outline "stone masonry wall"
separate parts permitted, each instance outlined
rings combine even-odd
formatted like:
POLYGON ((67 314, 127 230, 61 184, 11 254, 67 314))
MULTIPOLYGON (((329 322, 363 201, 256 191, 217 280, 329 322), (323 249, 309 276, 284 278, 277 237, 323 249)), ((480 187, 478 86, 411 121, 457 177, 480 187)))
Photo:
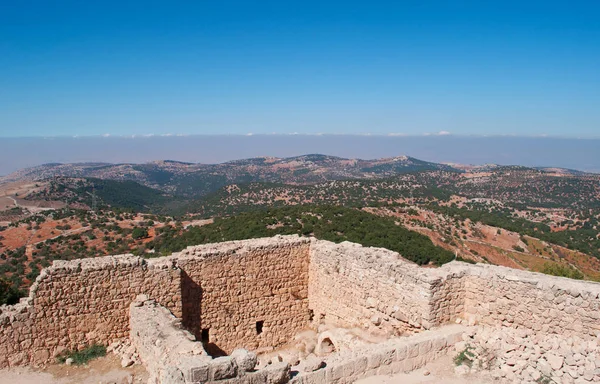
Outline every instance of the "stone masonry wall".
POLYGON ((129 320, 128 311, 130 302, 140 293, 144 292, 151 295, 177 315, 181 315, 180 280, 180 271, 161 261, 147 261, 131 255, 120 255, 66 262, 57 260, 51 267, 44 269, 30 290, 30 296, 14 307, 4 307, 0 316, 0 367, 30 364, 37 365, 46 362, 67 349, 76 349, 95 343, 107 345, 114 340, 128 336, 129 320))
POLYGON ((384 249, 368 248, 348 242, 337 244, 326 241, 316 241, 311 249, 309 291, 310 307, 316 319, 331 321, 341 326, 352 327, 380 328, 392 334, 400 334, 412 329, 430 328, 428 300, 430 284, 427 277, 418 266, 400 257, 397 253, 384 249))
POLYGON ((275 363, 261 369, 255 369, 257 361, 257 355, 244 349, 237 349, 229 356, 213 358, 207 354, 203 347, 190 332, 182 328, 181 319, 175 317, 170 311, 144 295, 139 295, 131 305, 130 310, 131 333, 130 338, 132 344, 136 349, 149 375, 148 384, 184 384, 188 383, 253 384, 259 383, 272 384, 280 384, 289 380, 290 368, 287 363, 275 363))
POLYGON ((453 322, 457 319, 462 319, 464 315, 465 305, 466 279, 464 279, 464 273, 447 272, 442 269, 436 269, 435 272, 429 272, 430 282, 429 290, 431 294, 428 299, 428 306, 429 322, 433 325, 440 325, 453 322))
POLYGON ((24 365, 39 365, 53 360, 55 356, 66 350, 79 349, 94 343, 107 344, 129 336, 129 306, 138 294, 145 294, 167 308, 201 339, 203 329, 209 329, 210 345, 229 353, 238 346, 253 348, 267 348, 285 343, 298 331, 308 326, 308 254, 311 240, 297 237, 278 237, 274 238, 215 244, 193 247, 172 256, 148 260, 130 255, 111 256, 69 261, 55 261, 52 267, 44 269, 30 290, 30 296, 17 305, 0 307, 0 367, 24 365), (256 328, 259 321, 263 321, 260 335, 256 328))
POLYGON ((522 271, 504 267, 485 265, 467 265, 463 263, 451 263, 440 269, 463 277, 465 300, 464 316, 472 322, 512 327, 522 327, 546 333, 568 336, 587 336, 595 337, 600 331, 600 283, 575 280, 522 271))
POLYGON ((396 374, 404 372, 409 372, 422 367, 428 363, 446 355, 459 340, 467 327, 453 324, 431 331, 427 331, 407 337, 395 338, 376 344, 336 354, 326 359, 325 367, 313 372, 301 372, 290 381, 294 384, 320 384, 324 383, 341 384, 352 383, 370 376, 396 374))
POLYGON ((227 247, 212 249, 206 246, 190 247, 177 256, 179 265, 185 272, 183 281, 184 309, 183 323, 199 340, 203 338, 202 329, 209 340, 208 348, 219 349, 228 353, 239 347, 254 349, 269 349, 286 343, 299 331, 309 326, 308 296, 308 272, 310 239, 289 236, 263 240, 229 242, 227 247))
POLYGON ((315 241, 311 250, 309 291, 310 307, 316 317, 322 316, 343 326, 390 329, 397 333, 420 330, 454 321, 458 318, 465 318, 472 323, 521 327, 549 333, 594 336, 600 332, 600 284, 586 281, 580 281, 483 264, 474 265, 458 262, 452 262, 440 268, 423 268, 406 261, 397 253, 382 249, 364 247, 350 243, 335 244, 327 241, 315 241))
POLYGON ((288 342, 294 334, 309 326, 311 310, 315 320, 323 319, 344 327, 362 327, 390 334, 412 333, 464 318, 469 322, 531 329, 535 331, 584 337, 595 336, 600 330, 600 284, 555 277, 489 265, 475 265, 453 262, 439 268, 422 268, 403 259, 395 252, 348 243, 339 244, 294 236, 285 236, 190 247, 179 254, 150 260, 127 255, 68 261, 56 261, 52 267, 44 269, 30 290, 30 296, 17 305, 0 307, 0 367, 44 364, 66 349, 77 349, 93 343, 107 344, 129 336, 129 306, 138 294, 145 294, 173 313, 199 339, 208 338, 208 346, 228 353, 239 347, 257 350, 272 348, 288 342))

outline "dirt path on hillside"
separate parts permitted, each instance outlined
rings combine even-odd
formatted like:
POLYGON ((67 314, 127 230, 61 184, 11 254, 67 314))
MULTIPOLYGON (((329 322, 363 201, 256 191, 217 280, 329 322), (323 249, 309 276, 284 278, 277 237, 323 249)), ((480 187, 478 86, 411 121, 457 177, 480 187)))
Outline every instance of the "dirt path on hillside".
POLYGON ((11 196, 5 196, 9 199, 12 200, 15 206, 15 207, 19 207, 19 205, 16 199, 11 196))

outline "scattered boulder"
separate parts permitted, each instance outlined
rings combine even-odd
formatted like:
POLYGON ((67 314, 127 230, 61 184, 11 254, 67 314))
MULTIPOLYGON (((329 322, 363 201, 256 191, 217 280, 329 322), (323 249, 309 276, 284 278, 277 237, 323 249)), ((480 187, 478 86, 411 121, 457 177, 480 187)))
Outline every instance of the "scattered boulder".
POLYGON ((124 358, 121 361, 121 366, 124 368, 132 366, 134 363, 134 361, 132 359, 124 358))
POLYGON ((283 384, 288 382, 290 378, 290 366, 286 363, 283 362, 279 363, 275 363, 266 368, 267 373, 267 377, 266 384, 283 384))
POLYGON ((250 352, 245 349, 236 349, 230 355, 235 361, 239 370, 245 372, 250 372, 254 370, 257 364, 257 356, 254 352, 250 352))
POLYGON ((107 348, 107 352, 111 352, 117 356, 121 358, 121 366, 124 368, 129 367, 136 364, 141 364, 141 361, 135 347, 132 345, 130 340, 125 340, 123 341, 117 342, 110 344, 107 348))
POLYGON ((229 356, 220 357, 213 360, 210 365, 211 372, 211 376, 213 380, 220 380, 232 378, 236 375, 236 366, 234 363, 234 359, 229 356))
POLYGON ((312 372, 322 368, 325 366, 323 359, 319 358, 318 357, 314 355, 310 355, 306 360, 302 361, 300 365, 300 369, 304 372, 312 372))
POLYGON ((454 372, 455 370, 455 374, 459 376, 463 376, 469 374, 470 372, 470 368, 466 365, 460 365, 456 367, 455 366, 454 372))
POLYGON ((370 320, 373 325, 378 326, 380 325, 382 320, 381 319, 379 316, 375 315, 373 315, 370 320))
POLYGON ((548 362, 549 363, 552 370, 556 371, 563 367, 564 357, 555 355, 556 354, 550 353, 545 356, 545 358, 548 362))

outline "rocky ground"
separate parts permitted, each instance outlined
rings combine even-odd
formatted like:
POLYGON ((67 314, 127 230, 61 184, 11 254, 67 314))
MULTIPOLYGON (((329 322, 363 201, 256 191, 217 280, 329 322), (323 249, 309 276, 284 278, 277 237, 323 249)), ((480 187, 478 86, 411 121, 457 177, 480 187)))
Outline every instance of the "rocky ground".
MULTIPOLYGON (((562 384, 600 382, 600 336, 593 340, 584 340, 578 337, 567 337, 559 335, 537 334, 529 330, 504 327, 479 326, 470 328, 463 335, 462 339, 448 355, 430 363, 424 367, 409 373, 371 377, 360 380, 356 384, 452 384, 467 383, 478 384, 511 383, 562 384)), ((123 368, 131 363, 124 363, 125 360, 133 362, 138 359, 131 355, 129 345, 111 345, 111 353, 105 357, 97 359, 84 366, 69 366, 62 364, 54 364, 38 370, 27 368, 14 368, 0 371, 0 384, 73 384, 77 383, 90 384, 129 384, 147 382, 148 375, 140 363, 123 368)), ((270 356, 262 355, 263 359, 270 356)))
POLYGON ((464 375, 484 370, 489 371, 494 379, 500 382, 541 383, 579 383, 600 382, 600 336, 594 340, 584 340, 576 336, 572 337, 567 337, 559 335, 538 334, 526 329, 479 327, 470 330, 463 335, 463 341, 456 345, 457 358, 455 362, 460 365, 454 369, 457 374, 464 375))
POLYGON ((356 384, 463 384, 467 382, 471 384, 489 384, 497 382, 490 377, 489 373, 483 372, 471 372, 465 375, 455 372, 454 368, 453 357, 449 355, 432 362, 420 369, 407 373, 392 375, 388 375, 374 376, 357 381, 356 384))
POLYGON ((507 383, 563 384, 600 382, 600 338, 593 340, 584 340, 578 337, 566 337, 558 335, 537 334, 529 330, 503 327, 485 327, 481 326, 472 328, 463 335, 463 341, 456 344, 454 351, 447 356, 437 360, 418 370, 403 374, 370 377, 357 382, 357 384, 411 384, 472 383, 476 384, 507 383))
POLYGON ((42 369, 20 368, 15 368, 0 370, 0 384, 100 384, 122 384, 147 383, 148 376, 145 370, 141 365, 137 365, 127 368, 121 368, 121 358, 111 354, 104 357, 91 361, 89 364, 81 366, 69 366, 62 364, 56 364, 50 365, 42 369))

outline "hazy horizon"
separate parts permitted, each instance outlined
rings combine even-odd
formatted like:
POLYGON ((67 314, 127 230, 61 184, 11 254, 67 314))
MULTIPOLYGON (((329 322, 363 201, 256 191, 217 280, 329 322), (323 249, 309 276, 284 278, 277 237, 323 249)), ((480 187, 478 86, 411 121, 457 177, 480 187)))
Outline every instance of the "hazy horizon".
POLYGON ((0 142, 0 175, 4 176, 20 169, 48 163, 70 163, 93 162, 120 163, 141 163, 160 160, 171 160, 195 163, 220 163, 228 161, 262 156, 289 157, 316 153, 340 157, 370 159, 407 155, 422 160, 441 163, 521 165, 535 167, 559 167, 591 172, 600 172, 600 139, 592 138, 584 139, 551 137, 473 136, 440 135, 424 136, 333 135, 215 135, 110 137, 63 137, 3 138, 0 142))

